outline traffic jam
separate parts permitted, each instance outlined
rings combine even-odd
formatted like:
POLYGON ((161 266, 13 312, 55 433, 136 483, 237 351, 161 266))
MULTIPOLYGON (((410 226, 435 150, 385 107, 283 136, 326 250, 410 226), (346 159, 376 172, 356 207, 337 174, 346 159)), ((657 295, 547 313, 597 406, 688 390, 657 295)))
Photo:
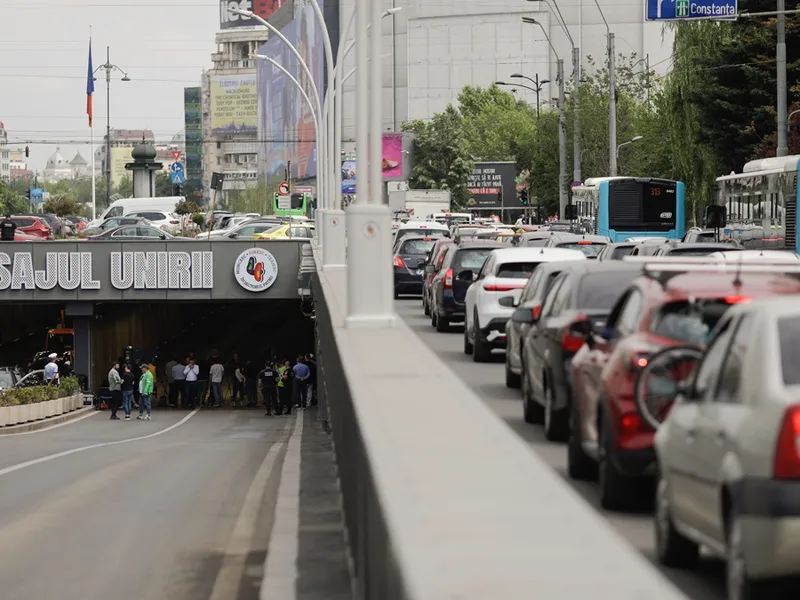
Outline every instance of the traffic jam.
POLYGON ((794 360, 800 348, 800 260, 794 251, 749 249, 728 239, 720 242, 713 229, 690 228, 679 240, 647 236, 619 241, 587 233, 573 222, 519 226, 481 220, 395 222, 394 253, 395 298, 421 297, 421 310, 435 333, 455 332, 439 347, 456 347, 473 363, 505 363, 497 373, 507 388, 519 391, 519 412, 527 426, 541 428, 547 443, 563 446, 568 478, 595 486, 601 509, 610 513, 652 513, 654 560, 669 569, 692 570, 705 555, 719 561, 727 600, 757 600, 798 597, 800 574, 800 372, 794 360))

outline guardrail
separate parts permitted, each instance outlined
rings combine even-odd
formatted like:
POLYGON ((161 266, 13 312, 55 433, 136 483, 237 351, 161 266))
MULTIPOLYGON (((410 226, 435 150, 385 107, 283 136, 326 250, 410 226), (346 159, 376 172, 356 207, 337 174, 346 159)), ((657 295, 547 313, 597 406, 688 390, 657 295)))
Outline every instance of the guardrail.
POLYGON ((345 524, 358 598, 365 600, 467 600, 544 598, 557 600, 612 595, 617 600, 678 600, 687 598, 617 533, 537 456, 403 323, 392 329, 346 329, 346 271, 319 269, 312 279, 319 345, 318 354, 321 412, 330 418, 342 494, 345 524))

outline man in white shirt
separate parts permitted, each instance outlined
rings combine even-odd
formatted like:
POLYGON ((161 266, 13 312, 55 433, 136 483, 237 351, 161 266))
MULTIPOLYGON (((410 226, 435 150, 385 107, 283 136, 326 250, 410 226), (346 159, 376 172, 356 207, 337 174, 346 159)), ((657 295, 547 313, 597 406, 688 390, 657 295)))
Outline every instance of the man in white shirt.
POLYGON ((196 408, 197 392, 197 383, 199 375, 199 366, 195 363, 194 358, 189 357, 187 360, 187 364, 184 369, 184 373, 186 380, 186 386, 187 406, 191 409, 196 408))
POLYGON ((49 385, 59 385, 59 375, 58 377, 59 369, 55 361, 57 357, 57 353, 51 353, 48 357, 49 361, 44 368, 44 375, 45 383, 49 385))
POLYGON ((222 393, 222 383, 224 375, 224 367, 218 359, 213 361, 213 363, 210 368, 210 373, 211 389, 214 401, 214 406, 217 407, 221 406, 223 402, 222 393))

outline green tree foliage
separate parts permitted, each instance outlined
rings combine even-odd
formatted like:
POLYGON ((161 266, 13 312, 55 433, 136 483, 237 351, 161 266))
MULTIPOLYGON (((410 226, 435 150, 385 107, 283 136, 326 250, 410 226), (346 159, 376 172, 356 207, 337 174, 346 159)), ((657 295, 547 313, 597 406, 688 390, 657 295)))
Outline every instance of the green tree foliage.
MULTIPOLYGON (((126 174, 113 189, 112 192, 118 194, 124 198, 128 198, 133 197, 133 181, 130 175, 126 174)), ((171 193, 167 195, 172 195, 171 193)))
POLYGON ((27 200, 17 192, 10 189, 8 183, 4 180, 0 179, 0 213, 4 214, 8 213, 13 214, 24 214, 30 210, 27 200))
POLYGON ((163 172, 159 172, 156 174, 155 189, 155 195, 158 197, 164 197, 173 196, 173 186, 170 180, 169 174, 163 172))
POLYGON ((43 212, 54 214, 60 217, 80 215, 83 206, 70 196, 63 194, 52 194, 45 202, 43 208, 43 212))

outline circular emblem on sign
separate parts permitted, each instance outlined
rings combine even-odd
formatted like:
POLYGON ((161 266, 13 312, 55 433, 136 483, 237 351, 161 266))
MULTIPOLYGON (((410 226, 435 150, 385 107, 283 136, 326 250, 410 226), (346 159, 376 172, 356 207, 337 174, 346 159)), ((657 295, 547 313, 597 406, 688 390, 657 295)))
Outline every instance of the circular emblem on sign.
POLYGON ((288 182, 284 181, 279 184, 278 191, 280 195, 289 195, 290 191, 288 182))
POLYGON ((241 253, 234 263, 234 275, 238 283, 245 289, 252 292, 261 292, 272 286, 276 280, 278 273, 278 263, 274 256, 264 248, 250 248, 241 253))

